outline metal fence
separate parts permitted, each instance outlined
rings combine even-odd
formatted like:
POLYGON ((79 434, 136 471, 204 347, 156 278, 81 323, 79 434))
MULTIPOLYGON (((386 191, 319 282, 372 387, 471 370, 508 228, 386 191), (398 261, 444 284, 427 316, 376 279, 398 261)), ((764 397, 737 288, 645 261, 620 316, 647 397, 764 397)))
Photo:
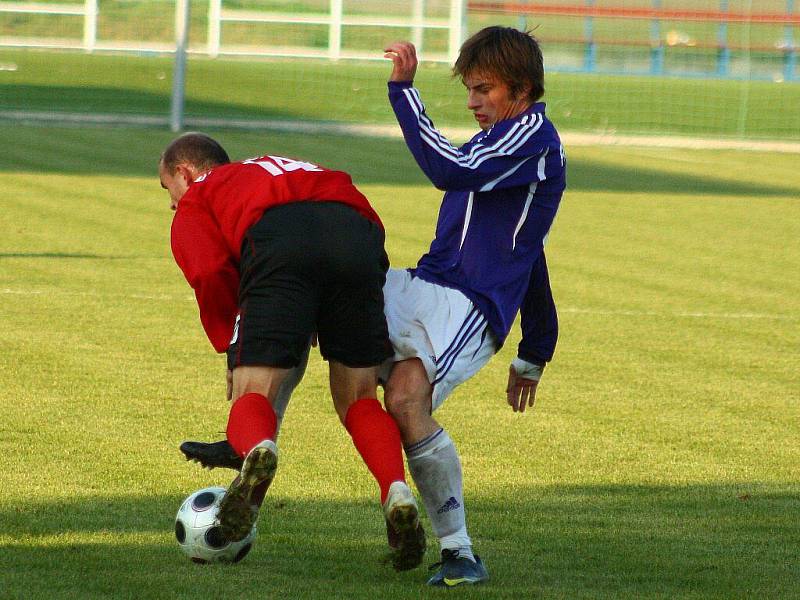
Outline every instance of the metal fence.
MULTIPOLYGON (((536 34, 547 47, 550 72, 615 73, 670 76, 798 80, 798 43, 794 34, 800 23, 796 0, 769 0, 756 3, 731 0, 691 3, 670 0, 574 0, 570 2, 485 2, 474 0, 416 0, 394 4, 363 0, 360 5, 342 0, 311 0, 291 5, 305 7, 294 12, 282 12, 278 1, 192 0, 193 22, 187 51, 210 56, 245 56, 375 60, 374 49, 345 43, 345 38, 356 38, 356 32, 395 30, 398 36, 411 38, 426 61, 452 63, 467 32, 485 23, 497 21, 520 27, 537 27, 536 34)), ((100 19, 110 23, 119 11, 119 0, 84 0, 72 3, 38 2, 0 2, 0 16, 33 17, 48 20, 36 30, 0 25, 0 47, 57 48, 99 51, 173 53, 178 19, 163 14, 164 7, 175 6, 175 2, 152 0, 153 11, 161 23, 175 23, 155 34, 133 32, 128 38, 108 26, 101 32, 100 19)))
POLYGON ((800 140, 800 92, 796 35, 800 20, 800 0, 579 0, 496 2, 467 0, 79 0, 0 1, 0 119, 115 119, 163 123, 170 107, 172 128, 180 127, 183 91, 189 119, 356 123, 369 126, 394 122, 383 108, 385 67, 382 49, 392 39, 414 40, 424 64, 416 76, 439 125, 460 124, 464 114, 462 89, 448 75, 462 39, 486 25, 499 24, 533 30, 542 45, 547 73, 548 111, 562 129, 607 133, 658 134, 800 140), (185 53, 194 55, 184 78, 185 53))
MULTIPOLYGON (((421 51, 425 52, 425 34, 429 31, 443 31, 447 39, 446 48, 426 53, 426 60, 441 62, 454 61, 464 37, 466 22, 466 0, 449 0, 444 11, 438 2, 435 11, 430 11, 425 0, 413 0, 407 4, 406 14, 388 14, 380 12, 381 4, 376 2, 372 14, 348 14, 343 0, 330 0, 327 11, 285 12, 227 7, 223 0, 208 0, 206 11, 207 26, 204 44, 190 40, 188 51, 213 57, 224 55, 342 59, 370 60, 375 58, 374 53, 356 49, 352 50, 343 47, 343 32, 349 28, 403 29, 410 32, 410 38, 421 51), (270 43, 249 44, 226 40, 223 35, 225 26, 238 24, 253 26, 283 25, 298 28, 323 27, 327 32, 325 46, 293 44, 284 40, 270 43)), ((83 37, 0 35, 0 47, 54 48, 93 51, 139 52, 173 52, 176 46, 172 40, 154 41, 109 39, 98 36, 98 19, 101 15, 97 0, 85 0, 81 3, 63 4, 28 2, 0 2, 0 14, 34 15, 55 18, 81 18, 83 29, 83 37)), ((181 17, 181 8, 176 8, 176 31, 181 17)))
MULTIPOLYGON (((519 28, 548 22, 559 25, 539 37, 550 46, 572 47, 579 58, 572 65, 558 64, 558 70, 591 73, 618 73, 660 76, 693 76, 731 78, 755 75, 750 70, 746 73, 736 69, 737 62, 767 62, 779 66, 782 80, 787 81, 797 80, 798 45, 795 39, 795 28, 800 26, 800 14, 795 0, 776 0, 756 3, 727 0, 683 4, 666 0, 652 0, 602 3, 595 0, 568 3, 510 2, 491 2, 471 1, 468 5, 470 12, 501 16, 516 15, 519 28), (624 48, 630 56, 638 55, 639 59, 622 70, 611 61, 603 61, 600 55, 624 48), (696 68, 685 68, 688 61, 693 61, 696 68)), ((773 67, 767 78, 777 78, 773 67)))

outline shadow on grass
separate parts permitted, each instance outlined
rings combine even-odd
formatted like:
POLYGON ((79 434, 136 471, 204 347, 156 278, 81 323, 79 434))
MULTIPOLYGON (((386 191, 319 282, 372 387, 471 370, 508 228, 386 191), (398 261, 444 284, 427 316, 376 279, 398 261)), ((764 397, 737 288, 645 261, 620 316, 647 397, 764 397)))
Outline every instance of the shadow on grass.
MULTIPOLYGON (((163 130, 109 127, 67 128, 0 124, 0 144, 9 149, 0 155, 0 171, 15 172, 150 177, 157 183, 157 162, 162 150, 174 136, 163 130)), ((431 186, 414 161, 402 140, 322 134, 290 134, 272 131, 248 132, 229 130, 209 130, 210 134, 219 139, 234 159, 255 156, 266 152, 300 158, 350 172, 356 184, 417 185, 431 186)), ((705 195, 778 196, 797 195, 797 188, 732 181, 710 175, 702 177, 630 167, 614 166, 590 160, 575 159, 569 163, 568 190, 625 193, 643 192, 705 195)))
MULTIPOLYGON (((468 498, 471 534, 492 575, 492 583, 480 590, 480 597, 514 598, 547 597, 791 597, 800 587, 800 568, 797 561, 798 530, 796 522, 800 501, 791 490, 744 483, 739 485, 662 487, 632 486, 515 487, 506 491, 506 500, 496 496, 468 498)), ((104 593, 112 583, 118 591, 142 597, 182 597, 202 585, 209 597, 222 597, 223 589, 238 589, 237 597, 254 597, 261 593, 288 591, 303 597, 420 597, 428 572, 422 569, 396 574, 385 563, 385 537, 380 509, 366 502, 307 501, 278 496, 269 497, 259 521, 259 537, 253 552, 240 565, 198 567, 187 562, 172 540, 172 518, 181 498, 172 495, 149 498, 90 498, 58 503, 37 502, 0 509, 5 538, 12 540, 2 552, 13 567, 4 574, 6 590, 50 590, 57 597, 79 584, 88 595, 104 593), (61 577, 64 570, 83 574, 79 581, 61 577)), ((425 564, 437 560, 437 548, 430 545, 425 564)))
POLYGON ((4 253, 0 252, 0 259, 7 258, 43 258, 48 259, 52 258, 63 259, 87 259, 110 260, 128 260, 142 257, 134 256, 114 256, 80 253, 66 253, 50 252, 28 253, 12 253, 14 252, 4 253))
MULTIPOLYGON (((129 116, 155 116, 165 118, 169 117, 171 97, 169 93, 150 92, 126 87, 0 84, 0 104, 5 110, 77 113, 91 115, 96 113, 129 116)), ((304 116, 295 112, 272 106, 262 108, 239 106, 231 102, 214 102, 187 98, 184 113, 189 116, 225 118, 272 119, 298 119, 304 116)))

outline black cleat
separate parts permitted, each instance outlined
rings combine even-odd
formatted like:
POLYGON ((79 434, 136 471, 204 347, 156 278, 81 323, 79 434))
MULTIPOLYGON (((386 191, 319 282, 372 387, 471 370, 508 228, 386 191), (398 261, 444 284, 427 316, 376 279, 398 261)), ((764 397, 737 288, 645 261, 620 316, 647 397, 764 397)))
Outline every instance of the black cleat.
POLYGON ((189 441, 183 442, 180 446, 180 451, 185 455, 187 460, 192 460, 199 463, 206 468, 227 468, 240 471, 244 460, 236 453, 227 440, 223 440, 217 442, 209 443, 203 442, 189 441))

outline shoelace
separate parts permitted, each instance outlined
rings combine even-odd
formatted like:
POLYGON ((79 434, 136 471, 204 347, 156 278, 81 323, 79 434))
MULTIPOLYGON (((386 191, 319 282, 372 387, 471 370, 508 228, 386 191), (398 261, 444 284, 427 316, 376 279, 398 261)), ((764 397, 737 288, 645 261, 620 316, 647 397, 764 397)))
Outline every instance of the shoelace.
POLYGON ((429 570, 434 570, 442 567, 445 562, 449 560, 457 559, 459 556, 459 549, 442 549, 441 556, 442 560, 438 562, 434 563, 429 566, 429 570))

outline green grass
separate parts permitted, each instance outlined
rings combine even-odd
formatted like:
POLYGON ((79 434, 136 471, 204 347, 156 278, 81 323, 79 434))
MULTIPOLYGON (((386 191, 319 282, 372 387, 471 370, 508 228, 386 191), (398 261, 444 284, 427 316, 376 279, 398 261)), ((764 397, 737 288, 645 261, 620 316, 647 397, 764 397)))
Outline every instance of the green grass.
MULTIPOLYGON (((514 415, 504 403, 505 372, 519 338, 516 327, 502 352, 475 378, 461 387, 437 414, 459 445, 464 465, 470 532, 494 579, 486 588, 457 592, 469 598, 794 598, 800 588, 798 549, 800 400, 798 393, 800 213, 796 155, 614 148, 569 148, 569 188, 549 241, 548 254, 562 330, 556 356, 543 379, 534 413, 514 415)), ((169 254, 169 202, 156 177, 155 162, 170 134, 159 130, 53 128, 0 125, 2 194, 0 205, 0 340, 4 357, 0 377, 0 452, 6 459, 0 472, 0 563, 3 598, 434 598, 442 594, 425 588, 426 570, 398 574, 382 563, 385 541, 376 488, 335 416, 326 387, 325 366, 316 352, 289 408, 281 435, 282 465, 259 523, 259 538, 253 552, 240 565, 204 567, 188 563, 173 540, 172 520, 182 498, 196 488, 229 482, 227 473, 203 471, 184 462, 176 448, 181 439, 218 439, 226 418, 224 361, 213 353, 199 325, 194 298, 169 254)), ((393 266, 412 265, 431 239, 440 195, 422 179, 401 142, 318 136, 212 131, 237 158, 270 150, 349 170, 384 218, 393 266)))
MULTIPOLYGON (((563 74, 553 72, 546 79, 548 114, 562 130, 786 139, 800 141, 800 84, 792 83, 563 74)), ((192 117, 323 120, 362 123, 394 123, 386 97, 386 81, 390 71, 388 63, 366 63, 290 60, 212 60, 198 57, 188 61, 186 115, 192 117)), ((11 65, 17 70, 0 70, 0 110, 16 110, 168 116, 173 62, 169 58, 0 50, 0 64, 11 65)), ((473 127, 461 84, 451 79, 446 66, 426 63, 419 70, 416 83, 423 95, 429 114, 439 126, 473 127)), ((374 46, 378 57, 382 46, 374 46)))

